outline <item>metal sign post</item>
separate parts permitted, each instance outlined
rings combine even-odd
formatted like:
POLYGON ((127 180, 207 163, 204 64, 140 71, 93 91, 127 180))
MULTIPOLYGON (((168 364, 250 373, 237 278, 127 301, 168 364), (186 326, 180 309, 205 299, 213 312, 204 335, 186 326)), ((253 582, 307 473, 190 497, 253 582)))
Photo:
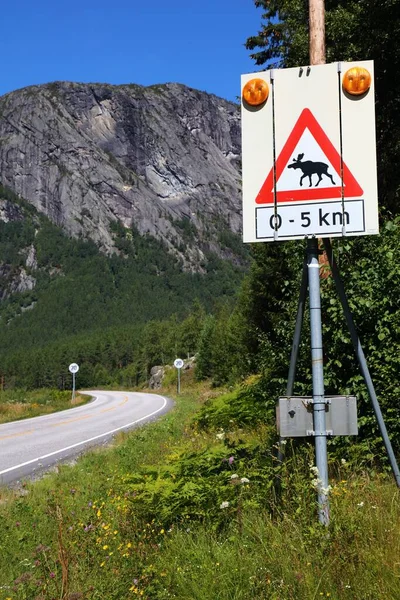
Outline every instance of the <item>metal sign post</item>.
POLYGON ((327 441, 326 418, 326 405, 323 370, 323 351, 321 315, 320 280, 319 271, 320 267, 318 258, 319 254, 317 238, 309 239, 307 248, 308 254, 309 305, 310 315, 311 337, 312 374, 314 427, 316 466, 318 470, 317 477, 317 484, 319 515, 320 522, 329 525, 328 476, 327 441))
POLYGON ((184 364, 183 360, 181 358, 177 358, 174 362, 174 365, 177 370, 178 377, 177 382, 177 393, 180 394, 180 371, 184 364))
MULTIPOLYGON (((325 63, 324 14, 324 0, 309 0, 310 15, 310 65, 242 75, 242 155, 243 177, 243 242, 269 242, 299 239, 307 239, 307 257, 305 261, 287 385, 287 395, 279 405, 280 437, 311 436, 315 438, 319 519, 325 525, 329 524, 327 437, 333 435, 356 435, 356 398, 325 397, 322 341, 319 250, 317 238, 324 238, 325 249, 332 255, 328 238, 379 234, 376 157, 374 81, 374 61, 325 63), (312 381, 312 398, 294 404, 293 388, 307 289, 309 294, 311 335, 312 381)), ((361 368, 397 482, 400 487, 400 475, 362 352, 339 281, 337 270, 330 257, 332 270, 361 368)), ((280 450, 279 459, 284 457, 280 450)))
POLYGON ((69 366, 69 370, 72 375, 72 397, 71 401, 74 402, 75 398, 75 376, 76 374, 79 370, 79 365, 75 363, 71 363, 69 366))

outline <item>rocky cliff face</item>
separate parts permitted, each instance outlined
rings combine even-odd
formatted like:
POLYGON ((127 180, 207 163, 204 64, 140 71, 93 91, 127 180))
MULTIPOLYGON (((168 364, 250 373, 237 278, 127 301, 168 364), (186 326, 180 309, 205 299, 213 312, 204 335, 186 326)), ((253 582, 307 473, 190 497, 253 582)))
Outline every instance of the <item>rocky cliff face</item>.
POLYGON ((239 164, 240 142, 239 107, 223 99, 176 84, 169 84, 146 87, 131 85, 119 86, 57 82, 16 91, 0 98, 0 181, 29 202, 72 235, 93 239, 106 252, 113 249, 113 222, 119 221, 126 227, 134 226, 139 232, 161 238, 172 252, 180 255, 185 268, 198 270, 208 250, 224 255, 218 242, 218 236, 224 229, 239 233, 241 226, 240 170, 239 164))

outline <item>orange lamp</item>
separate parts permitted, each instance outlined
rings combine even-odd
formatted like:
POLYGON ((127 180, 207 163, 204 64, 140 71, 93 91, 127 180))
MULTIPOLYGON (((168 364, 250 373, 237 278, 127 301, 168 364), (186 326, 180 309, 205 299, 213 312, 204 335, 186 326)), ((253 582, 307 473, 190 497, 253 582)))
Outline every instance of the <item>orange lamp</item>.
POLYGON ((248 81, 245 85, 242 92, 242 98, 248 105, 253 106, 258 106, 264 103, 267 99, 269 95, 269 87, 266 81, 260 78, 255 78, 248 81))
POLYGON ((367 92, 371 85, 371 76, 368 70, 362 67, 352 67, 351 69, 347 70, 343 77, 342 84, 345 91, 351 95, 361 95, 367 92))

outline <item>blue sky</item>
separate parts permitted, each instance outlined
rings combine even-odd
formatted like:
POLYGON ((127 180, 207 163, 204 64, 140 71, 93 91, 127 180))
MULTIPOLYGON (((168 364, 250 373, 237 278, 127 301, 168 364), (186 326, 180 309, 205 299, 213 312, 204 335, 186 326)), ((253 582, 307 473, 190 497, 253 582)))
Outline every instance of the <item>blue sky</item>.
POLYGON ((253 0, 151 0, 147 2, 134 0, 4 0, 1 10, 0 54, 2 58, 0 85, 0 95, 29 85, 61 80, 86 82, 135 83, 146 85, 168 82, 178 82, 233 100, 240 94, 240 74, 257 70, 244 45, 246 38, 258 32, 261 22, 261 11, 255 7, 253 0))

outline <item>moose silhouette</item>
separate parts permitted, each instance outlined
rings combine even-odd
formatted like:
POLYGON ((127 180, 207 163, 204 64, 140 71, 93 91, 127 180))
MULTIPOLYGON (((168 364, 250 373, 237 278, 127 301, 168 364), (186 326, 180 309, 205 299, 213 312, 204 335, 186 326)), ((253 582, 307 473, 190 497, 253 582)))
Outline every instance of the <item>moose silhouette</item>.
POLYGON ((301 169, 303 173, 300 179, 300 186, 302 186, 303 179, 308 176, 309 180, 309 187, 312 187, 312 175, 314 174, 318 175, 319 179, 315 185, 316 188, 322 180, 322 174, 330 178, 331 182, 335 185, 333 178, 328 172, 328 165, 324 163, 320 162, 306 161, 302 161, 304 154, 302 154, 298 154, 297 159, 293 158, 293 162, 287 166, 290 169, 301 169))

